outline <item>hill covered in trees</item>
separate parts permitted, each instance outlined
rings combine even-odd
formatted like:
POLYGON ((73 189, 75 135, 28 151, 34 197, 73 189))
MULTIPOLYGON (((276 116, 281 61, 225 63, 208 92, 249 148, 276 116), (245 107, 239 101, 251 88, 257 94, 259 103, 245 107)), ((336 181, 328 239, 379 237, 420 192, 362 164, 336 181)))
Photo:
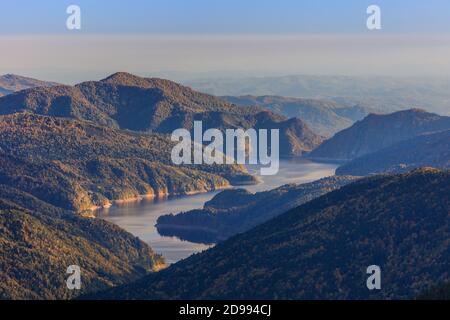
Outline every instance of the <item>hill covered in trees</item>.
POLYGON ((345 160, 350 160, 388 147, 401 141, 407 140, 421 134, 435 132, 450 129, 450 117, 430 113, 417 109, 412 109, 383 115, 371 114, 362 120, 357 122, 349 128, 339 132, 331 138, 325 141, 317 148, 311 152, 310 156, 314 158, 321 158, 345 160))
POLYGON ((157 221, 158 232, 163 235, 173 236, 193 242, 208 243, 222 241, 235 234, 243 232, 289 210, 357 179, 353 177, 337 177, 333 176, 304 184, 295 184, 285 185, 275 189, 254 194, 242 189, 231 189, 222 191, 204 205, 203 209, 197 209, 175 215, 171 214, 160 216, 157 221))
POLYGON ((130 299, 369 299, 396 299, 415 298, 429 288, 449 281, 450 257, 449 237, 450 221, 448 217, 450 205, 450 172, 426 168, 399 175, 381 175, 363 179, 326 194, 275 218, 251 230, 235 236, 207 251, 183 260, 156 274, 149 275, 133 283, 108 290, 85 298, 130 299), (368 275, 366 271, 369 265, 378 265, 381 269, 381 290, 370 291, 366 286, 368 275))
POLYGON ((398 143, 373 153, 368 154, 357 158, 337 168, 336 174, 341 175, 366 175, 386 172, 395 173, 405 172, 415 168, 427 166, 432 167, 446 169, 450 169, 450 130, 420 135, 413 138, 398 143))
POLYGON ((157 78, 142 78, 126 73, 118 72, 100 81, 90 81, 81 83, 75 86, 60 86, 35 88, 14 93, 0 98, 0 114, 9 114, 26 111, 41 115, 74 118, 80 120, 87 120, 110 128, 163 133, 167 134, 178 128, 192 129, 194 120, 202 121, 204 130, 210 128, 225 129, 244 128, 267 129, 280 129, 280 154, 285 156, 300 155, 313 149, 322 142, 322 137, 317 135, 300 119, 289 119, 258 107, 246 108, 232 104, 213 96, 201 93, 171 81, 157 78))
POLYGON ((204 165, 173 166, 170 159, 170 152, 172 145, 168 137, 159 134, 137 133, 104 127, 89 122, 64 118, 51 117, 25 113, 17 113, 12 115, 0 116, 0 151, 7 156, 1 157, 0 180, 11 186, 19 185, 28 192, 39 187, 44 194, 47 186, 52 186, 58 189, 57 195, 41 199, 67 209, 79 211, 87 210, 95 206, 107 205, 113 200, 126 200, 140 195, 181 194, 208 191, 228 186, 232 183, 254 183, 254 178, 248 174, 243 166, 233 165, 210 166, 204 165), (21 159, 27 160, 31 165, 23 164, 21 159))
MULTIPOLYGON (((73 212, 59 208, 41 200, 30 193, 20 190, 20 186, 9 186, 0 181, 0 299, 69 299, 84 293, 89 293, 134 280, 148 273, 164 267, 164 261, 162 257, 154 253, 149 246, 134 236, 114 225, 103 220, 81 217, 73 212), (72 265, 80 266, 81 273, 81 290, 69 290, 66 285, 67 268, 72 265)), ((45 191, 57 195, 60 190, 54 190, 47 186, 45 191)))

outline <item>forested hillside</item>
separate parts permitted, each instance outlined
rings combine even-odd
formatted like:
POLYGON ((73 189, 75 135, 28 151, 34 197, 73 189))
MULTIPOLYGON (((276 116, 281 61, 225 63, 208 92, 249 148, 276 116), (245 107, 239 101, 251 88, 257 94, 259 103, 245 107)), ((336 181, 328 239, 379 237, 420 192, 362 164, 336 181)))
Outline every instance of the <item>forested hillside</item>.
POLYGON ((233 237, 210 250, 177 263, 158 273, 143 278, 134 283, 119 287, 88 297, 114 299, 396 299, 415 298, 429 288, 449 281, 450 257, 450 221, 448 217, 450 205, 450 172, 424 168, 400 175, 383 175, 359 180, 307 203, 275 218, 249 231, 233 237), (367 275, 366 270, 369 265, 378 265, 381 269, 382 289, 370 291, 366 285, 367 275))

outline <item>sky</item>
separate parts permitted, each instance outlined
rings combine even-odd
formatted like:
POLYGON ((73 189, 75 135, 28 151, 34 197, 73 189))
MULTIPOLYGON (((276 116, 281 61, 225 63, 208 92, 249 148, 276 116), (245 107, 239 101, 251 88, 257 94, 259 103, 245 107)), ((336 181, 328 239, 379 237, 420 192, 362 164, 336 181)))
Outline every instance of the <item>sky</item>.
POLYGON ((110 0, 72 0, 8 1, 0 0, 0 73, 17 73, 67 83, 99 78, 116 71, 127 71, 147 76, 162 75, 176 77, 227 76, 300 74, 393 75, 448 75, 450 70, 450 1, 446 0, 236 0, 133 0, 124 1, 110 0), (81 30, 67 30, 66 25, 66 7, 73 3, 81 8, 81 30), (373 3, 381 8, 381 30, 368 30, 366 26, 366 8, 373 3))

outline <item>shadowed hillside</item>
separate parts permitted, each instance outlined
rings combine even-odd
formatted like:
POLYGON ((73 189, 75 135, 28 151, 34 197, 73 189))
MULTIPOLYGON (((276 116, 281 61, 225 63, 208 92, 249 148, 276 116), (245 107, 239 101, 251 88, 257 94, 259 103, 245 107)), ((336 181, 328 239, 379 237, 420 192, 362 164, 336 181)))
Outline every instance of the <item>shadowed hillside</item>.
POLYGON ((368 114, 368 109, 358 106, 346 106, 330 100, 295 98, 276 96, 255 96, 248 95, 239 97, 227 96, 221 97, 232 103, 243 106, 260 106, 276 113, 281 114, 287 117, 297 117, 303 120, 315 132, 323 136, 331 136, 337 132, 342 130, 352 125, 355 121, 360 120, 368 114))
POLYGON ((357 179, 353 177, 328 177, 310 183, 285 185, 269 191, 260 192, 253 194, 243 189, 224 190, 205 204, 203 209, 198 209, 174 215, 172 214, 160 216, 156 225, 160 234, 168 236, 176 236, 183 239, 194 242, 208 243, 221 241, 233 235, 247 230, 293 208, 344 185, 357 179))
POLYGON ((236 236, 203 253, 198 254, 173 265, 157 274, 147 276, 134 283, 112 289, 89 297, 113 299, 335 299, 400 299, 416 297, 430 287, 449 281, 450 257, 450 221, 448 217, 450 205, 450 172, 431 169, 420 169, 406 174, 377 176, 357 181, 309 202, 251 230, 236 236), (366 286, 366 268, 374 264, 380 266, 382 273, 382 290, 369 291, 366 286))
POLYGON ((336 170, 336 174, 341 175, 364 175, 387 172, 396 173, 405 172, 415 168, 427 166, 445 169, 450 169, 450 130, 440 132, 421 135, 405 141, 400 142, 382 150, 357 158, 343 165, 336 170))
POLYGON ((441 116, 418 109, 410 109, 412 110, 401 111, 390 114, 383 115, 371 114, 349 128, 337 133, 335 136, 325 141, 317 148, 311 152, 310 156, 314 158, 324 158, 331 159, 348 160, 386 148, 398 142, 412 138, 420 134, 450 129, 450 117, 441 116))
MULTIPOLYGON (((164 261, 161 256, 155 254, 149 246, 127 232, 112 224, 102 220, 79 217, 72 211, 63 210, 40 200, 29 193, 19 190, 20 186, 14 187, 5 185, 0 181, 0 253, 0 299, 69 299, 81 294, 101 290, 116 285, 129 282, 152 271, 158 270, 164 266, 164 261), (68 276, 66 269, 71 265, 78 265, 81 270, 82 281, 81 290, 68 290, 65 282, 68 276)), ((56 194, 58 189, 53 190, 47 185, 47 192, 56 194)))

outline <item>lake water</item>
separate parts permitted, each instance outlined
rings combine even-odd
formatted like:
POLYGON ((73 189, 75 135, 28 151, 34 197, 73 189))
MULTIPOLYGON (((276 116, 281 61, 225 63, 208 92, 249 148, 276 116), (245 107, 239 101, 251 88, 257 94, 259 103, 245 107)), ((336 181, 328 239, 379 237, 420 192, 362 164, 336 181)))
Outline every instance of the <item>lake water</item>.
MULTIPOLYGON (((97 216, 118 225, 119 226, 146 242, 158 253, 162 254, 165 258, 167 263, 172 263, 185 258, 196 252, 204 250, 210 247, 210 246, 181 240, 175 237, 165 237, 160 235, 155 227, 156 221, 159 216, 170 213, 177 213, 194 209, 202 208, 204 203, 209 200, 220 191, 185 196, 180 196, 160 198, 145 198, 140 201, 117 204, 112 207, 96 211, 97 216)), ((307 183, 328 176, 333 175, 338 165, 327 163, 320 163, 302 159, 292 159, 288 160, 281 160, 279 172, 273 176, 260 176, 258 167, 256 166, 247 168, 251 173, 256 175, 261 179, 261 183, 256 185, 244 186, 239 186, 253 192, 262 191, 272 189, 288 183, 307 183)))

